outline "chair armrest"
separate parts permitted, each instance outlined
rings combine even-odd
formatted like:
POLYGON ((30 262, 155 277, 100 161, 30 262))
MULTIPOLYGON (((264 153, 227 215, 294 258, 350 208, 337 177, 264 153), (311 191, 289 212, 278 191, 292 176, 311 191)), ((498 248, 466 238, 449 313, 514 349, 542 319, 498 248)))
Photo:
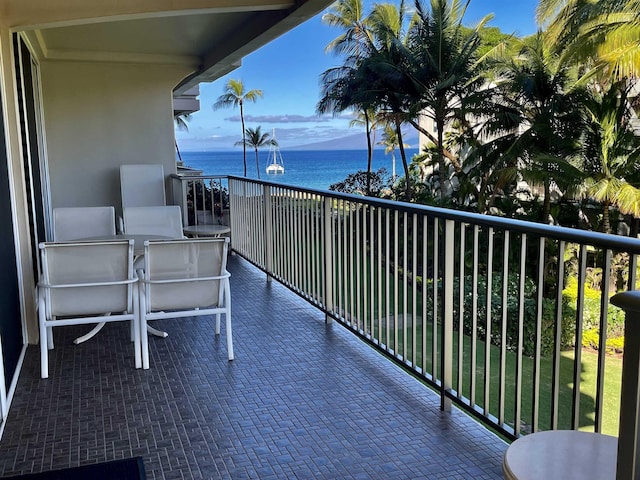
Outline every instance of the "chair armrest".
POLYGON ((138 278, 131 278, 133 279, 128 279, 116 281, 102 282, 81 283, 77 284, 54 284, 38 283, 38 287, 50 289, 59 288, 74 288, 83 287, 112 286, 119 285, 132 284, 138 282, 138 278))
POLYGON ((201 277, 183 278, 173 279, 151 280, 147 280, 143 278, 139 278, 141 283, 150 284, 157 284, 178 283, 182 283, 199 281, 203 281, 222 280, 230 278, 230 273, 226 272, 224 275, 207 277, 201 277))

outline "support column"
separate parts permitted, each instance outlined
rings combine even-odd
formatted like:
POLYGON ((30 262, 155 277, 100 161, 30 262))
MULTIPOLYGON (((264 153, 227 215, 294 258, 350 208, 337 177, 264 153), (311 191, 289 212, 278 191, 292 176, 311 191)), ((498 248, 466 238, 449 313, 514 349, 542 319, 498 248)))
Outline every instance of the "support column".
POLYGON ((625 324, 625 343, 623 360, 619 435, 618 442, 616 480, 640 479, 640 459, 638 447, 640 443, 640 316, 640 291, 630 291, 615 295, 611 299, 611 303, 625 310, 626 315, 625 324))

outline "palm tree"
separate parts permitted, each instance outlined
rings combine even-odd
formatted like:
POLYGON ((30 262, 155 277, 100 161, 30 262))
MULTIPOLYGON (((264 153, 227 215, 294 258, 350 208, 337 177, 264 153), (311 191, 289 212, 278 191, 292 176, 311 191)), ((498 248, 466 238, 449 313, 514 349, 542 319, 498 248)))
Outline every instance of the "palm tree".
POLYGON ((367 140, 367 182, 366 195, 370 194, 371 179, 372 167, 373 147, 375 143, 375 134, 377 126, 375 109, 364 109, 352 120, 348 123, 350 127, 357 126, 364 126, 367 140))
MULTIPOLYGON (((243 135, 245 132, 244 112, 243 107, 245 102, 255 102, 258 98, 263 96, 262 90, 253 89, 253 90, 246 91, 244 86, 241 80, 229 79, 225 86, 225 93, 218 97, 217 101, 213 105, 214 110, 231 107, 239 106, 243 135)), ((244 176, 247 177, 246 149, 246 145, 243 145, 244 176)))
POLYGON ((441 200, 445 200, 447 193, 446 179, 447 175, 446 157, 458 171, 460 167, 453 155, 447 154, 444 142, 445 129, 455 118, 464 122, 464 109, 473 97, 485 93, 482 89, 483 80, 479 73, 478 50, 481 45, 480 31, 491 18, 490 14, 486 16, 472 29, 463 27, 462 22, 469 0, 465 3, 457 0, 431 0, 429 9, 418 0, 416 0, 416 13, 408 33, 407 47, 408 51, 406 72, 413 84, 418 101, 414 103, 410 116, 411 123, 435 143, 441 200), (421 127, 415 120, 420 115, 427 115, 433 119, 436 129, 436 137, 421 127))
MULTIPOLYGON (((190 114, 184 113, 180 113, 175 115, 174 116, 174 121, 175 127, 179 130, 184 131, 188 131, 188 122, 190 119, 190 114)), ((176 139, 174 139, 175 146, 178 157, 180 162, 182 162, 181 154, 176 139)))
MULTIPOLYGON (((392 161, 392 182, 395 182, 396 178, 395 153, 395 149, 399 147, 398 141, 398 137, 392 125, 386 124, 383 132, 381 141, 377 143, 385 147, 385 154, 391 153, 392 161)), ((403 145, 405 148, 409 146, 408 144, 403 145)))
POLYGON ((602 203, 603 213, 602 231, 609 233, 610 229, 609 206, 617 206, 621 213, 640 217, 640 189, 627 180, 637 171, 637 165, 640 158, 640 139, 630 127, 630 106, 628 100, 628 89, 623 82, 616 82, 605 92, 592 91, 592 97, 586 105, 589 117, 584 142, 584 158, 583 167, 587 176, 585 195, 602 203))
POLYGON ((337 53, 346 57, 351 57, 360 58, 366 53, 367 47, 371 42, 371 38, 367 23, 367 18, 364 14, 364 6, 362 0, 338 0, 330 7, 330 11, 326 13, 322 16, 322 21, 330 26, 343 30, 343 33, 333 40, 326 46, 325 51, 337 53))
POLYGON ((260 172, 258 156, 258 149, 265 146, 277 146, 277 140, 270 138, 269 133, 262 133, 260 125, 255 129, 248 127, 245 131, 243 140, 236 142, 237 146, 241 145, 245 147, 249 146, 254 148, 257 174, 257 178, 260 179, 260 172))
POLYGON ((636 0, 601 0, 597 1, 579 0, 540 0, 537 13, 539 24, 549 23, 547 30, 549 43, 558 51, 562 51, 564 56, 578 63, 591 63, 594 70, 604 72, 606 76, 614 80, 640 76, 640 2, 636 0))
POLYGON ((506 158, 518 161, 520 174, 531 184, 542 185, 544 192, 542 221, 549 222, 551 187, 556 184, 564 192, 580 185, 581 171, 568 161, 578 154, 579 141, 578 137, 582 127, 580 107, 585 100, 585 93, 577 82, 577 71, 548 48, 543 33, 539 33, 532 38, 522 40, 518 54, 502 60, 495 68, 505 107, 511 111, 519 128, 511 134, 514 140, 503 154, 506 158))

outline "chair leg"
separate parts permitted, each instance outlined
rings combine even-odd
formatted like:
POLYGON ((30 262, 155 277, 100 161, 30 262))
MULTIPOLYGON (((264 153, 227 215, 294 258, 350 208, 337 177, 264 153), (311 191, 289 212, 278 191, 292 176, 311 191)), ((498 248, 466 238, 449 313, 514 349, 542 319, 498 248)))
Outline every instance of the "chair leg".
POLYGON ((49 350, 53 350, 54 348, 53 334, 53 330, 52 327, 47 327, 47 346, 49 350))
POLYGON ((215 329, 215 334, 218 335, 220 334, 220 314, 216 314, 215 316, 216 320, 215 329))
POLYGON ((145 296, 143 291, 139 291, 139 306, 140 304, 139 313, 139 329, 141 342, 140 347, 142 355, 142 369, 149 369, 149 360, 148 337, 146 314, 146 309, 145 296))
POLYGON ((141 346, 140 309, 140 304, 138 296, 138 287, 134 285, 133 292, 134 318, 131 322, 131 333, 133 337, 134 348, 135 368, 141 368, 142 366, 141 346))
POLYGON ((39 298, 39 319, 40 341, 41 370, 41 378, 48 378, 48 331, 52 328, 46 326, 45 319, 44 302, 39 298))
POLYGON ((232 331, 231 320, 230 307, 225 315, 226 323, 226 334, 227 340, 228 360, 231 361, 234 359, 233 343, 232 336, 232 331))

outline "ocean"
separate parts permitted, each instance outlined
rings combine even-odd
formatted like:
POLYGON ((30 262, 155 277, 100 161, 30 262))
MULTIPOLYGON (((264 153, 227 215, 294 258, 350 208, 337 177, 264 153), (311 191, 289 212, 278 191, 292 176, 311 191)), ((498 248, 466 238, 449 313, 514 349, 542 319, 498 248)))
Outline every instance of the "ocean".
MULTIPOLYGON (((367 168, 367 150, 296 151, 281 151, 286 173, 277 175, 267 175, 265 170, 267 164, 268 150, 259 151, 260 179, 288 185, 325 190, 332 184, 342 181, 350 174, 367 168)), ((185 165, 200 170, 207 175, 243 175, 243 152, 239 151, 213 152, 180 152, 185 165)), ((386 155, 383 149, 374 149, 372 171, 385 167, 391 176, 392 170, 392 157, 390 153, 386 155)), ((253 150, 247 150, 247 177, 256 179, 255 154, 253 150)), ((396 171, 397 175, 403 175, 402 165, 399 153, 396 149, 395 155, 396 171)), ((406 149, 407 157, 409 160, 419 150, 415 149, 406 149)))

